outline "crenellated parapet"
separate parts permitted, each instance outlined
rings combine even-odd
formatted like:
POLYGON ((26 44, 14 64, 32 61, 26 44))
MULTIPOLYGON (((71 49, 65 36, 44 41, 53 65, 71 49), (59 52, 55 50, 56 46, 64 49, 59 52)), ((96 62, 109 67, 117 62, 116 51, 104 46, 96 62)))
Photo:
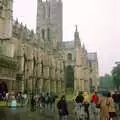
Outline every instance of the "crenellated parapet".
POLYGON ((25 26, 21 23, 18 22, 18 20, 14 20, 13 23, 13 28, 12 33, 13 37, 14 37, 20 40, 22 40, 26 41, 24 40, 28 41, 35 40, 37 38, 36 35, 33 30, 29 30, 25 24, 25 26))

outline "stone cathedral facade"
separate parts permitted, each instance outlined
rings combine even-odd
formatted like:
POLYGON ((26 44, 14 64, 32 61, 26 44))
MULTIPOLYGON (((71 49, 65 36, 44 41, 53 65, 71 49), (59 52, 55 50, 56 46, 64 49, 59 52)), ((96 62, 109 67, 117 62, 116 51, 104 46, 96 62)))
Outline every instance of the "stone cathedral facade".
POLYGON ((47 1, 38 0, 37 6, 36 33, 32 30, 30 30, 25 26, 17 20, 13 21, 13 0, 0 0, 0 84, 4 83, 9 91, 20 91, 31 90, 29 91, 35 90, 41 92, 50 92, 63 93, 71 88, 76 92, 80 90, 88 90, 89 92, 91 86, 98 86, 98 66, 97 53, 88 53, 83 44, 82 46, 77 28, 77 26, 74 35, 74 40, 69 42, 62 42, 63 37, 62 28, 63 23, 62 18, 63 9, 61 0, 45 0, 47 1))

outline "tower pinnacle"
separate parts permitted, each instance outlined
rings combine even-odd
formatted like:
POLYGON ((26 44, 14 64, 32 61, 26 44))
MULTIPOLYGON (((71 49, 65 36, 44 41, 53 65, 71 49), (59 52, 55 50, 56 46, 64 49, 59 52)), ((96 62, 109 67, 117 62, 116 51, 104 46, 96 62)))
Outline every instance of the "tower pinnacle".
POLYGON ((75 44, 81 46, 81 44, 79 34, 77 24, 76 27, 74 35, 75 44))
POLYGON ((78 32, 78 28, 76 24, 76 32, 78 32))

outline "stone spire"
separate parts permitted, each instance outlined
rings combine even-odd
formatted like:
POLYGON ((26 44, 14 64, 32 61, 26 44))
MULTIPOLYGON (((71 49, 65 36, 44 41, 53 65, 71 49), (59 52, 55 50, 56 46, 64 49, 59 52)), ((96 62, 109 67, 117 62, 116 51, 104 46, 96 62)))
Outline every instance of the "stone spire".
POLYGON ((86 50, 85 47, 84 42, 82 46, 84 52, 86 50))
POLYGON ((81 46, 81 44, 79 34, 78 29, 76 24, 76 29, 74 35, 75 45, 81 46))

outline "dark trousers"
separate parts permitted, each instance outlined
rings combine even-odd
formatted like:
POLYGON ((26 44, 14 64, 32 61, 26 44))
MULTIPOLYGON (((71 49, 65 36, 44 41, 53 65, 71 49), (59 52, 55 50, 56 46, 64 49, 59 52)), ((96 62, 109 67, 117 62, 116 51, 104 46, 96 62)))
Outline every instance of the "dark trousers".
POLYGON ((91 119, 89 117, 89 110, 86 110, 85 112, 87 115, 87 120, 91 119))
POLYGON ((34 112, 35 110, 35 105, 31 105, 31 111, 34 112))

